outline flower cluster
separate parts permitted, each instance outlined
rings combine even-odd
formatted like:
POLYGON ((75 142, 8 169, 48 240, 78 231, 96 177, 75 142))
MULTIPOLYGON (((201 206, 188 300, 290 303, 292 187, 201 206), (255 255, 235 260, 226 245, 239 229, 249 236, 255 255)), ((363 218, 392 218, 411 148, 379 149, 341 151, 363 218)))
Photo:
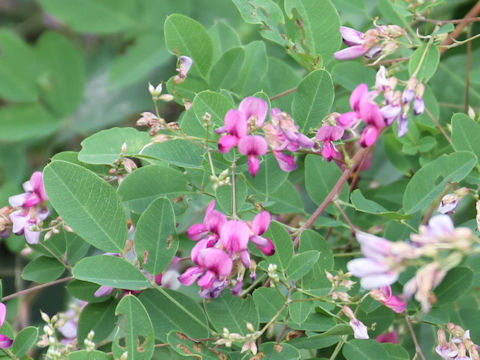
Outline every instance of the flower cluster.
POLYGON ((248 156, 248 166, 250 174, 254 177, 258 171, 259 167, 259 156, 265 155, 268 151, 269 145, 281 169, 288 172, 297 169, 293 156, 285 154, 284 151, 294 152, 301 148, 313 148, 314 142, 306 136, 298 131, 298 126, 296 126, 291 116, 277 108, 273 108, 270 113, 271 122, 265 123, 268 112, 268 103, 262 99, 254 97, 247 97, 241 101, 238 109, 230 109, 226 114, 224 120, 224 126, 216 129, 217 133, 222 135, 218 143, 219 152, 226 153, 236 146, 237 146, 239 153, 248 156), (258 134, 263 130, 263 135, 258 134))
POLYGON ((436 215, 430 219, 427 225, 421 225, 418 234, 411 234, 410 241, 402 241, 392 242, 386 239, 358 231, 356 237, 360 244, 364 258, 351 260, 347 265, 348 270, 355 276, 361 278, 361 286, 366 289, 382 289, 373 291, 372 296, 377 299, 396 312, 401 312, 404 308, 403 299, 391 297, 391 290, 383 288, 396 282, 400 273, 409 266, 413 264, 413 260, 417 266, 419 262, 424 263, 417 271, 415 276, 404 285, 403 294, 407 299, 415 295, 415 299, 421 303, 423 312, 428 312, 435 299, 432 290, 439 285, 449 270, 459 264, 463 256, 471 251, 475 238, 471 230, 467 228, 455 228, 450 217, 446 215, 436 215))
POLYGON ((370 29, 364 33, 348 27, 342 26, 339 28, 344 42, 348 47, 334 53, 334 57, 338 60, 351 60, 363 56, 368 59, 373 59, 382 54, 381 58, 387 56, 395 51, 398 47, 398 42, 396 38, 406 35, 405 31, 400 27, 396 25, 382 25, 372 29, 370 29))
POLYGON ((196 281, 201 288, 200 295, 206 298, 215 298, 229 285, 233 268, 237 270, 237 279, 232 291, 235 295, 240 294, 243 284, 243 276, 246 269, 250 269, 251 278, 255 276, 251 268, 252 263, 247 243, 252 242, 267 256, 273 255, 275 249, 271 240, 262 236, 268 228, 270 223, 270 214, 265 211, 255 216, 251 223, 239 220, 228 220, 224 214, 214 209, 215 201, 212 201, 209 205, 202 223, 192 225, 187 231, 187 235, 190 239, 198 242, 191 251, 191 259, 195 266, 188 268, 178 279, 184 285, 190 286, 196 281))
POLYGON ((440 328, 437 333, 438 345, 435 349, 437 354, 444 360, 480 360, 479 350, 480 346, 476 345, 471 339, 469 330, 465 330, 461 327, 452 323, 447 323, 447 330, 449 333, 449 339, 447 343, 445 331, 440 328))
POLYGON ((43 176, 41 172, 34 172, 29 181, 23 183, 24 193, 9 197, 9 203, 15 209, 9 216, 12 223, 12 231, 17 235, 24 234, 28 244, 35 244, 39 243, 41 234, 40 227, 41 223, 48 217, 50 213, 46 205, 48 197, 45 191, 43 180, 43 176))

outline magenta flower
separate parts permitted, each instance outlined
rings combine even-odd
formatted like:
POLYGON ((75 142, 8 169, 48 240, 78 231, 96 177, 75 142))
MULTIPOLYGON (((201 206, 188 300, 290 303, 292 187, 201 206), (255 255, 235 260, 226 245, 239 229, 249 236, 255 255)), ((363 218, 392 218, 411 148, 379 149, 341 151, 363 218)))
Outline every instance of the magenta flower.
POLYGON ((217 297, 220 293, 229 283, 228 278, 232 270, 233 264, 232 258, 223 250, 216 248, 206 248, 199 251, 194 261, 197 265, 187 269, 178 279, 182 284, 187 286, 191 285, 198 280, 197 284, 202 288, 200 295, 204 297, 217 297))
POLYGON ((260 128, 263 124, 266 118, 268 111, 268 103, 260 98, 252 97, 248 97, 243 99, 239 105, 239 111, 243 113, 248 123, 252 121, 256 128, 260 128))
POLYGON ((361 117, 360 112, 360 104, 362 100, 368 95, 368 87, 364 82, 355 88, 351 95, 349 100, 350 106, 353 111, 342 114, 337 120, 338 124, 345 128, 349 128, 359 121, 361 117))
POLYGON ((290 155, 288 155, 280 151, 277 151, 273 150, 272 152, 277 161, 278 164, 282 171, 289 172, 296 170, 298 166, 296 165, 294 157, 290 155))
POLYGON ((244 113, 238 110, 232 109, 226 113, 224 120, 225 125, 215 130, 219 134, 225 134, 219 140, 218 144, 218 148, 220 152, 225 153, 229 152, 233 147, 237 145, 241 138, 247 135, 247 119, 244 113))
POLYGON ((396 281, 399 275, 398 271, 392 269, 387 260, 391 252, 392 245, 390 241, 367 233, 357 232, 356 236, 361 246, 361 251, 365 257, 352 260, 347 263, 347 269, 355 276, 361 278, 360 285, 366 289, 375 289, 390 285, 396 281))
POLYGON ((383 333, 381 334, 376 337, 375 340, 380 343, 389 343, 398 344, 398 333, 395 331, 391 331, 393 332, 383 333))
POLYGON ((315 137, 319 140, 323 142, 322 151, 322 155, 328 162, 333 158, 338 157, 339 153, 335 149, 333 142, 341 139, 344 133, 344 129, 340 126, 336 126, 324 125, 318 131, 315 137))
POLYGON ((364 45, 365 41, 365 34, 349 27, 341 26, 340 31, 344 42, 348 47, 334 53, 334 57, 338 60, 350 60, 355 59, 362 56, 366 54, 369 49, 364 45))
MULTIPOLYGON (((5 349, 9 348, 13 344, 13 340, 7 336, 2 334, 0 334, 0 347, 1 349, 5 349)), ((6 317, 6 307, 4 304, 0 302, 0 327, 2 327, 6 317)))
POLYGON ((192 225, 187 231, 187 236, 192 240, 197 241, 205 236, 210 232, 217 240, 220 236, 220 231, 223 226, 227 221, 226 216, 222 213, 214 209, 215 205, 215 200, 212 200, 207 208, 204 219, 202 223, 192 225))
POLYGON ((23 185, 25 192, 21 194, 12 196, 8 199, 11 206, 15 207, 30 208, 49 200, 45 190, 43 180, 43 174, 38 171, 32 174, 30 180, 25 182, 23 185))
POLYGON ((266 141, 262 136, 258 135, 251 135, 243 137, 239 142, 238 145, 238 151, 242 154, 248 156, 248 168, 250 173, 253 178, 258 171, 259 167, 259 163, 258 156, 265 155, 268 150, 268 145, 266 141))
POLYGON ((398 296, 393 296, 392 291, 390 286, 385 286, 380 289, 371 290, 370 294, 373 298, 397 313, 402 313, 405 309, 407 305, 407 301, 398 296))
POLYGON ((247 249, 250 234, 250 230, 248 226, 245 222, 236 220, 229 221, 222 227, 220 237, 222 243, 224 247, 229 253, 233 254, 247 249))
POLYGON ((266 232, 270 224, 271 220, 271 215, 266 211, 264 211, 259 214, 257 214, 253 220, 251 228, 253 233, 253 235, 248 239, 255 244, 265 255, 270 256, 275 253, 275 248, 273 242, 269 239, 265 237, 261 236, 266 232))

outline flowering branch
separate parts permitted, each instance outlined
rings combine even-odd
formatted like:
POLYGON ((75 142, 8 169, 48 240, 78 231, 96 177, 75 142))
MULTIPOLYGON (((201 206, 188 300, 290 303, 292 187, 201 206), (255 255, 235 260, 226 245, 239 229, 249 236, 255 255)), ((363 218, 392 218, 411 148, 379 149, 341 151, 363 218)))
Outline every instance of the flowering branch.
POLYGON ((57 280, 31 287, 30 288, 19 291, 7 296, 3 297, 3 301, 7 301, 16 297, 23 295, 40 290, 41 289, 72 280, 74 276, 71 276, 63 278, 57 280))
POLYGON ((368 155, 369 149, 367 148, 363 148, 357 152, 351 161, 351 166, 345 169, 335 185, 330 192, 307 221, 298 230, 297 236, 294 241, 294 247, 298 247, 300 240, 301 235, 303 231, 311 227, 317 219, 323 212, 328 205, 331 203, 341 190, 343 186, 350 176, 357 165, 368 155))

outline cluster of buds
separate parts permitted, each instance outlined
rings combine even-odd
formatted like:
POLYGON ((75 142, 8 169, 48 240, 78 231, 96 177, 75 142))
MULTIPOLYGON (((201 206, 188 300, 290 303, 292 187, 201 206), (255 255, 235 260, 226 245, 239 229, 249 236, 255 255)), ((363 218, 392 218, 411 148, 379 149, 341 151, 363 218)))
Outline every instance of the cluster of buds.
MULTIPOLYGON (((68 353, 75 348, 75 344, 70 341, 65 342, 61 341, 57 338, 57 334, 56 330, 61 328, 66 323, 56 314, 51 318, 45 313, 41 311, 41 316, 44 322, 46 323, 43 328, 43 333, 37 343, 37 347, 48 347, 45 358, 49 360, 57 360, 64 359, 68 357, 68 353)), ((75 330, 75 338, 76 336, 76 328, 75 330)))
POLYGON ((246 325, 247 328, 250 333, 249 333, 244 336, 240 334, 236 333, 232 333, 226 328, 224 328, 220 339, 215 342, 216 345, 224 345, 229 348, 231 347, 233 343, 243 343, 241 353, 249 351, 254 355, 257 353, 256 339, 261 335, 260 332, 256 331, 251 323, 247 322, 246 325))
POLYGON ((178 68, 176 69, 178 73, 174 78, 173 81, 175 84, 179 84, 185 81, 190 70, 193 64, 193 60, 190 57, 186 56, 180 56, 178 64, 178 68))
POLYGON ((113 167, 109 169, 109 174, 108 181, 118 181, 119 184, 124 180, 126 176, 136 169, 137 167, 136 163, 131 159, 126 156, 127 149, 127 143, 122 143, 120 157, 114 162, 113 167))
POLYGON ((45 241, 49 239, 52 235, 60 233, 62 229, 68 232, 73 232, 73 229, 69 226, 64 223, 62 218, 61 217, 57 217, 57 218, 50 221, 49 224, 48 230, 45 234, 44 239, 45 241))
POLYGON ((456 190, 452 193, 446 195, 442 197, 441 201, 438 208, 438 212, 442 213, 443 214, 448 214, 453 213, 456 209, 461 199, 465 196, 469 194, 469 189, 464 187, 461 188, 456 190))
POLYGON ((173 95, 169 94, 162 94, 162 83, 158 84, 156 87, 149 83, 148 86, 148 90, 149 92, 152 96, 153 101, 157 101, 161 100, 167 102, 171 101, 174 99, 173 95))
POLYGON ((279 282, 279 277, 277 272, 277 268, 278 268, 276 264, 269 264, 268 266, 267 273, 269 280, 270 278, 270 283, 271 287, 275 287, 279 282))
POLYGON ((369 339, 368 330, 366 326, 359 320, 356 317, 353 311, 347 306, 343 306, 342 308, 342 312, 350 319, 349 323, 354 333, 354 337, 357 339, 369 339))
POLYGON ((10 218, 10 214, 13 212, 13 208, 9 206, 5 206, 5 207, 0 208, 0 238, 7 238, 10 236, 12 227, 12 222, 10 218))
POLYGON ((352 287, 356 283, 351 280, 351 274, 347 273, 343 273, 343 271, 339 271, 337 275, 334 275, 326 270, 326 278, 330 281, 332 286, 329 294, 334 301, 338 299, 343 302, 348 302, 350 298, 349 294, 347 293, 352 287))
POLYGON ((215 190, 220 186, 227 185, 231 185, 230 178, 228 175, 229 173, 229 169, 225 169, 225 170, 221 172, 219 176, 213 175, 210 176, 210 180, 212 181, 213 185, 213 189, 215 190))
POLYGON ((362 232, 357 232, 356 237, 360 244, 364 258, 351 260, 347 265, 348 270, 355 276, 361 278, 361 286, 366 289, 378 289, 382 290, 375 295, 382 303, 396 311, 395 307, 402 311, 404 299, 391 297, 391 290, 382 289, 396 282, 400 273, 411 265, 418 265, 419 261, 423 264, 417 272, 415 276, 404 285, 403 294, 407 299, 415 295, 415 299, 421 303, 423 312, 428 312, 435 300, 433 289, 439 285, 448 271, 460 263, 464 255, 472 252, 472 246, 477 239, 469 228, 455 228, 451 218, 446 215, 436 215, 430 219, 427 225, 421 225, 418 234, 410 234, 410 241, 403 241, 391 242, 386 239, 362 232))
POLYGON ((480 346, 473 343, 470 337, 470 330, 465 330, 461 327, 452 323, 447 323, 447 330, 449 334, 449 339, 447 343, 445 330, 441 328, 437 331, 438 345, 435 349, 437 354, 445 360, 480 360, 479 350, 480 346))
MULTIPOLYGON (((275 249, 272 241, 262 235, 266 232, 270 224, 270 214, 266 211, 261 212, 250 222, 239 220, 228 220, 226 215, 214 209, 215 205, 214 199, 207 208, 203 222, 191 226, 187 231, 187 235, 191 240, 199 242, 191 250, 191 259, 195 265, 189 268, 178 278, 183 285, 189 286, 196 282, 201 287, 200 296, 207 298, 216 298, 230 284, 232 275, 237 274, 235 286, 230 291, 235 295, 240 295, 243 284, 243 276, 246 269, 251 269, 251 261, 248 246, 249 242, 254 243, 266 256, 274 255, 275 249)), ((250 274, 253 281, 255 272, 250 274)))
POLYGON ((363 56, 369 60, 379 57, 377 61, 393 53, 398 47, 398 38, 402 36, 406 36, 406 31, 397 25, 378 25, 374 28, 369 30, 364 33, 348 27, 342 26, 339 29, 345 43, 348 47, 334 53, 334 57, 338 60, 351 60, 363 56))
POLYGON ((141 114, 141 118, 136 121, 136 125, 139 126, 146 126, 150 129, 149 131, 149 135, 152 136, 156 135, 160 130, 162 130, 166 129, 167 124, 165 120, 165 119, 157 117, 156 115, 150 112, 144 112, 142 113, 141 114))

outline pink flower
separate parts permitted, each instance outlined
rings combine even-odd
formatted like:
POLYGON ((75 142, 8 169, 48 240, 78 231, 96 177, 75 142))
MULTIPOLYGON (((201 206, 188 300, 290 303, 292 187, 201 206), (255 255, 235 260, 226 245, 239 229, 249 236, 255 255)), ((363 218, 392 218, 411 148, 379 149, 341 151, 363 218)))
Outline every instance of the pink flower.
POLYGON ((17 235, 24 234, 26 239, 27 243, 32 244, 38 244, 40 240, 40 223, 48 217, 50 213, 47 208, 33 207, 34 208, 17 210, 10 214, 10 219, 12 222, 12 231, 17 235))
POLYGON ((250 135, 244 137, 239 141, 238 146, 238 151, 242 154, 248 156, 248 163, 249 171, 252 177, 254 177, 258 171, 259 167, 259 163, 258 156, 265 155, 268 150, 268 145, 266 141, 262 136, 256 135, 252 136, 250 135))
POLYGON ((33 173, 29 181, 26 181, 23 185, 25 192, 21 194, 12 196, 8 199, 11 206, 15 207, 30 208, 35 206, 45 201, 48 201, 48 197, 45 190, 43 180, 43 174, 38 171, 33 173))
POLYGON ((243 99, 239 106, 239 111, 243 113, 247 121, 253 120, 254 123, 257 128, 260 128, 263 124, 266 118, 268 111, 268 103, 261 98, 253 97, 248 97, 243 99))
POLYGON ((368 86, 364 83, 357 86, 352 93, 349 100, 350 106, 353 111, 342 114, 337 120, 338 124, 345 128, 349 128, 353 126, 356 122, 360 120, 361 117, 360 112, 360 104, 362 99, 368 95, 368 86))
MULTIPOLYGON (((9 348, 13 344, 13 340, 8 337, 8 336, 1 334, 0 335, 0 347, 1 349, 5 349, 9 348)), ((6 316, 6 306, 2 303, 0 303, 0 327, 3 326, 6 316)))
POLYGON ((354 338, 359 339, 369 339, 368 330, 366 326, 359 320, 358 319, 354 319, 349 322, 349 323, 354 333, 354 338))
POLYGON ((366 54, 369 49, 363 45, 365 42, 365 37, 364 33, 348 27, 342 26, 341 25, 340 30, 344 42, 348 47, 334 53, 334 57, 338 60, 351 60, 362 56, 366 54))
POLYGON ((190 227, 187 231, 187 236, 192 240, 196 241, 202 238, 208 234, 208 233, 212 233, 217 240, 220 235, 220 231, 223 226, 227 221, 226 216, 222 213, 214 209, 215 205, 215 200, 212 200, 207 208, 204 219, 202 223, 195 224, 190 227))
POLYGON ((338 157, 339 154, 336 151, 332 142, 341 139, 344 133, 344 129, 340 126, 335 126, 323 125, 318 131, 315 137, 319 140, 323 141, 322 152, 322 156, 329 162, 332 158, 338 157))
POLYGON ((387 260, 391 252, 392 245, 390 241, 367 233, 357 232, 356 237, 360 243, 362 252, 365 258, 361 258, 352 260, 347 263, 347 269, 355 276, 361 278, 360 285, 366 289, 374 289, 389 285, 397 281, 399 274, 397 270, 392 269, 387 260))
POLYGON ((271 221, 270 214, 266 211, 264 211, 259 214, 257 214, 253 220, 251 228, 252 228, 253 235, 248 240, 252 241, 265 255, 270 256, 275 253, 275 248, 273 243, 270 239, 260 236, 265 233, 269 226, 271 221))
POLYGON ((237 145, 241 138, 247 135, 247 119, 244 113, 238 110, 232 109, 226 113, 224 120, 225 125, 215 130, 219 134, 225 134, 219 139, 218 148, 220 152, 225 153, 229 152, 233 147, 237 145))
POLYGON ((239 252, 243 250, 247 250, 248 242, 250 234, 250 230, 248 226, 245 222, 236 220, 229 221, 222 227, 220 237, 222 243, 225 249, 231 254, 239 252))
POLYGON ((398 296, 393 296, 392 291, 390 286, 385 286, 380 289, 371 290, 370 294, 373 298, 397 313, 402 313, 405 309, 407 305, 407 301, 403 299, 398 296))
POLYGON ((277 161, 278 164, 282 171, 289 172, 296 170, 298 166, 296 165, 294 157, 283 153, 284 152, 272 150, 272 152, 277 161))
POLYGON ((398 334, 396 331, 392 331, 392 332, 385 333, 378 335, 375 339, 377 342, 382 343, 389 343, 398 344, 398 334))

